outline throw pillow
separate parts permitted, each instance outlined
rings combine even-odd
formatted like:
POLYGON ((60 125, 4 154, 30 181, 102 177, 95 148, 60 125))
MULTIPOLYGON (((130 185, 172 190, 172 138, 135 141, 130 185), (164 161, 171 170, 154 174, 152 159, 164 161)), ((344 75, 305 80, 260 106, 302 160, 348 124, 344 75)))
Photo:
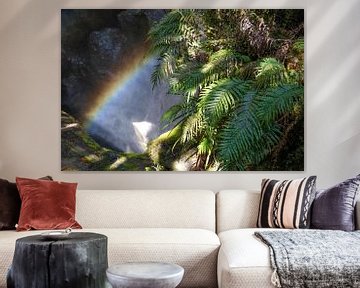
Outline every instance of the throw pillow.
POLYGON ((355 209, 356 197, 359 192, 360 180, 360 174, 354 178, 348 179, 327 189, 317 191, 312 207, 311 228, 318 229, 353 231, 355 228, 355 209))
POLYGON ((311 176, 302 179, 286 180, 282 181, 267 179, 263 179, 261 187, 261 195, 257 223, 257 227, 270 228, 307 228, 310 226, 309 219, 310 207, 314 198, 315 190, 316 176, 311 176))
POLYGON ((75 198, 77 183, 70 183, 42 180, 37 180, 17 177, 16 182, 22 202, 17 230, 18 231, 36 229, 34 230, 49 229, 81 228, 80 224, 75 219, 75 198))
MULTIPOLYGON (((14 230, 16 223, 18 223, 19 216, 21 204, 21 200, 19 194, 16 184, 8 181, 4 179, 0 179, 0 230, 14 230)), ((47 176, 39 179, 53 180, 50 176, 47 176)))
POLYGON ((19 215, 21 202, 19 194, 15 183, 12 183, 4 179, 0 179, 0 230, 8 230, 15 229, 15 224, 17 223, 19 215))

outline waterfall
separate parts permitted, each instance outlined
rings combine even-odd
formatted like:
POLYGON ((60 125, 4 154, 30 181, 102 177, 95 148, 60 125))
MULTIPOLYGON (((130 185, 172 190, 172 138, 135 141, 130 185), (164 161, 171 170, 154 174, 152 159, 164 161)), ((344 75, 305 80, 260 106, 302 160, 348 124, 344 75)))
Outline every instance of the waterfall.
POLYGON ((157 63, 157 59, 151 58, 140 65, 131 75, 128 79, 118 85, 113 93, 109 96, 109 100, 103 106, 91 121, 87 129, 89 134, 101 143, 115 149, 126 152, 132 152, 141 153, 145 151, 148 142, 167 130, 162 129, 162 125, 160 120, 163 113, 173 105, 179 102, 179 98, 171 95, 167 95, 168 85, 163 83, 153 88, 150 80, 152 71, 157 63))

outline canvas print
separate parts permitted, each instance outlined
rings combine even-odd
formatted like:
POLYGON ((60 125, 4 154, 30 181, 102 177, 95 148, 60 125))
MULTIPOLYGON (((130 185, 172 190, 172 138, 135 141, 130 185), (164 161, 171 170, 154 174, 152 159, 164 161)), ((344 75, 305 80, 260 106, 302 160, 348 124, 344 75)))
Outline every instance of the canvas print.
POLYGON ((66 171, 304 171, 304 9, 298 9, 126 9, 62 9, 61 14, 61 170, 66 171))

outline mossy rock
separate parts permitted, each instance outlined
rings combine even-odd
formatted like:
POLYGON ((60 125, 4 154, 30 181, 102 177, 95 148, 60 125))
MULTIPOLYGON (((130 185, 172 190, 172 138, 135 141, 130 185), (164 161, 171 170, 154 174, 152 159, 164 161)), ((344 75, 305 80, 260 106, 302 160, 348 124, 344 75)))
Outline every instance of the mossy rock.
POLYGON ((192 167, 194 161, 193 156, 195 153, 192 143, 188 143, 185 145, 181 144, 179 140, 182 134, 182 130, 181 126, 176 126, 171 130, 162 134, 157 138, 149 142, 147 151, 149 156, 156 166, 156 170, 164 170, 168 171, 179 170, 191 170, 191 165, 192 167))
POLYGON ((153 163, 150 158, 146 153, 142 154, 132 153, 125 153, 116 151, 103 147, 98 143, 87 133, 82 124, 66 112, 62 111, 61 116, 61 152, 62 170, 71 171, 147 171, 155 170, 153 167, 153 163))
POLYGON ((175 144, 181 135, 181 128, 177 126, 171 130, 162 134, 157 138, 149 142, 147 152, 154 164, 156 165, 158 170, 172 170, 172 164, 175 160, 180 151, 180 147, 175 144))

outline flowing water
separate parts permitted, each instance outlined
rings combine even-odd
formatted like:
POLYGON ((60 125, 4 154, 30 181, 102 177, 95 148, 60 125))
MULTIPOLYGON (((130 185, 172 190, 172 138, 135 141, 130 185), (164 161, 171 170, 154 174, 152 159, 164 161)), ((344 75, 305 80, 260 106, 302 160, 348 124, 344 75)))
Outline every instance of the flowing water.
POLYGON ((167 94, 168 85, 163 83, 153 88, 150 79, 151 74, 158 60, 153 58, 143 62, 132 75, 123 83, 118 86, 101 109, 90 122, 87 129, 90 135, 103 144, 124 152, 134 152, 141 153, 145 151, 148 142, 167 130, 162 129, 163 125, 160 120, 163 113, 173 105, 179 102, 179 98, 171 95, 167 94))

